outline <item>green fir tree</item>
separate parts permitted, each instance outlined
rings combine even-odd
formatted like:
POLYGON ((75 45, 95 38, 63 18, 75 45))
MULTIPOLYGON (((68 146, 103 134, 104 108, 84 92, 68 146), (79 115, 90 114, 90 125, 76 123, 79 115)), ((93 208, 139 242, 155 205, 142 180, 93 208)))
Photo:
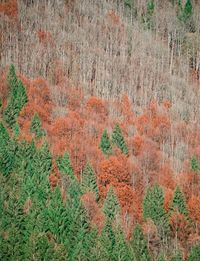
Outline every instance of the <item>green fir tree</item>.
POLYGON ((173 199, 170 205, 171 212, 172 211, 178 210, 179 213, 182 214, 186 216, 188 216, 188 212, 186 204, 185 198, 179 187, 178 185, 175 190, 173 199))
POLYGON ((82 174, 81 187, 83 193, 90 192, 92 192, 95 196, 96 200, 98 200, 99 196, 99 192, 97 184, 96 177, 95 173, 90 163, 88 161, 84 169, 82 174))
POLYGON ((195 32, 195 24, 193 20, 193 8, 191 0, 187 0, 184 7, 182 5, 182 1, 180 2, 178 10, 178 18, 182 23, 186 29, 187 31, 191 32, 195 32))
POLYGON ((128 148, 125 142, 124 138, 122 134, 121 128, 120 128, 119 124, 117 124, 114 129, 114 130, 112 134, 112 143, 116 145, 122 152, 123 153, 126 155, 128 155, 128 148))
POLYGON ((107 261, 114 260, 114 251, 116 239, 115 238, 115 234, 113 230, 112 224, 111 224, 110 220, 106 220, 106 222, 104 226, 99 240, 100 240, 101 258, 103 260, 107 261))
POLYGON ((65 211, 66 211, 65 205, 64 205, 61 193, 60 188, 57 186, 50 195, 50 198, 48 206, 44 211, 45 226, 45 230, 50 232, 53 236, 58 244, 63 243, 63 228, 65 225, 65 221, 62 217, 66 215, 65 211))
POLYGON ((184 8, 184 18, 185 20, 189 19, 192 15, 193 11, 193 9, 192 5, 191 0, 187 0, 184 8))
POLYGON ((15 67, 12 63, 9 69, 9 72, 7 78, 7 82, 11 92, 15 93, 17 90, 18 83, 18 79, 16 73, 15 67))
POLYGON ((143 206, 143 212, 144 218, 148 218, 152 219, 155 224, 158 228, 160 235, 162 238, 168 235, 170 229, 168 221, 167 216, 164 209, 164 196, 162 188, 157 185, 148 188, 144 199, 143 206))
POLYGON ((147 8, 146 13, 143 17, 143 21, 145 29, 152 30, 154 28, 153 13, 154 15, 155 5, 154 0, 149 0, 147 3, 147 8))
POLYGON ((112 148, 110 140, 106 129, 103 132, 100 142, 99 146, 102 151, 104 155, 108 155, 112 154, 112 148))
POLYGON ((31 133, 36 134, 34 135, 38 138, 40 138, 45 135, 45 133, 43 129, 41 127, 41 122, 38 114, 36 113, 35 113, 32 119, 30 130, 31 133))
POLYGON ((197 158, 193 156, 190 161, 190 164, 192 171, 196 172, 200 170, 199 162, 198 162, 197 158))
POLYGON ((103 209, 103 211, 107 219, 111 221, 114 220, 114 219, 119 212, 120 210, 120 208, 118 200, 116 194, 115 194, 113 189, 112 186, 111 186, 107 194, 106 198, 104 202, 103 209))
POLYGON ((133 232, 133 235, 130 242, 131 251, 132 255, 132 259, 130 260, 145 261, 151 261, 151 258, 148 251, 147 243, 145 239, 141 228, 140 225, 136 225, 133 232))
POLYGON ((26 92, 26 90, 24 86, 22 81, 20 80, 19 79, 18 84, 17 93, 15 98, 16 100, 16 106, 18 110, 18 115, 19 113, 22 109, 24 105, 28 102, 28 98, 26 92))
POLYGON ((7 130, 2 123, 1 121, 0 123, 0 141, 1 139, 0 146, 0 171, 3 175, 7 176, 12 173, 14 166, 15 166, 17 149, 18 149, 16 142, 9 137, 9 134, 7 130))
POLYGON ((56 161, 58 168, 61 173, 62 174, 67 175, 72 178, 74 178, 74 174, 73 169, 71 165, 69 154, 66 151, 63 156, 62 158, 62 156, 58 156, 56 161))
POLYGON ((85 209, 81 201, 81 195, 79 187, 76 180, 71 180, 70 186, 69 186, 67 191, 68 195, 65 213, 62 215, 64 219, 64 224, 60 230, 61 235, 63 235, 63 239, 62 243, 63 243, 66 249, 69 256, 69 261, 78 260, 86 260, 89 255, 91 250, 93 237, 91 235, 91 231, 87 214, 85 209))
POLYGON ((113 250, 113 260, 117 260, 116 261, 120 260, 127 261, 131 260, 130 253, 129 254, 128 244, 127 244, 123 230, 121 226, 119 226, 115 229, 114 234, 115 232, 115 242, 113 250))
POLYGON ((7 79, 10 89, 10 90, 7 107, 6 108, 3 114, 3 117, 5 121, 10 128, 13 128, 15 125, 20 112, 26 103, 27 103, 28 99, 27 97, 25 88, 21 80, 18 80, 16 75, 14 66, 12 65, 11 65, 9 73, 7 79))

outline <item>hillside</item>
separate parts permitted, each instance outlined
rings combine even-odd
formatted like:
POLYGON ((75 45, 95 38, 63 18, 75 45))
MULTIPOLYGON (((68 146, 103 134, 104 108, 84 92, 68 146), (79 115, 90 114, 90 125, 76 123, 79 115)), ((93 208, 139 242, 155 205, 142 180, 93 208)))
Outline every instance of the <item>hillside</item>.
POLYGON ((200 94, 200 5, 199 1, 181 0, 152 1, 120 0, 113 1, 79 0, 42 1, 36 0, 9 0, 0 2, 0 79, 0 213, 0 260, 60 260, 157 261, 200 260, 200 110, 199 106, 200 94))

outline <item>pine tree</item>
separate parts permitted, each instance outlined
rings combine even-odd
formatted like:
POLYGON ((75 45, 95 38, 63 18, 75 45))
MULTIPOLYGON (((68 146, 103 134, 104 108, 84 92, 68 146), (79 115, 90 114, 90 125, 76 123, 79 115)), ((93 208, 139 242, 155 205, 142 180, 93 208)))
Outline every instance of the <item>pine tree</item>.
POLYGON ((29 163, 33 161, 36 155, 37 151, 36 145, 34 139, 32 139, 31 142, 27 142, 26 140, 22 141, 20 145, 20 153, 22 158, 26 160, 27 163, 29 163))
POLYGON ((23 209, 22 201, 20 196, 21 192, 20 190, 23 180, 16 169, 14 169, 16 173, 10 173, 10 175, 5 177, 1 175, 1 182, 0 197, 3 203, 1 214, 0 229, 1 233, 8 236, 3 236, 0 245, 0 260, 23 260, 24 251, 24 247, 26 243, 27 238, 26 229, 26 222, 24 214, 23 209))
POLYGON ((56 240, 56 242, 60 244, 62 241, 63 243, 63 234, 62 227, 65 226, 65 222, 62 217, 62 216, 66 210, 65 211, 65 207, 63 203, 61 192, 59 187, 57 186, 54 190, 50 195, 50 198, 48 206, 44 211, 45 226, 45 230, 48 231, 50 231, 56 240))
POLYGON ((199 163, 196 157, 193 156, 190 161, 191 169, 195 172, 199 171, 200 169, 199 163))
POLYGON ((9 72, 7 78, 7 82, 11 92, 12 90, 15 94, 18 85, 18 81, 15 69, 15 67, 12 63, 9 69, 9 72))
POLYGON ((151 218, 158 228, 159 231, 161 236, 162 237, 166 236, 169 232, 170 228, 169 227, 169 222, 168 224, 167 216, 164 209, 164 197, 162 188, 161 188, 157 185, 154 186, 149 188, 148 188, 144 199, 143 206, 143 212, 144 218, 151 218))
POLYGON ((110 140, 106 129, 103 132, 100 142, 99 146, 102 151, 105 154, 103 155, 108 155, 112 154, 112 148, 110 140))
POLYGON ((178 6, 182 11, 182 0, 178 0, 178 6))
POLYGON ((18 112, 17 107, 16 109, 16 104, 12 102, 12 100, 8 102, 8 105, 5 110, 3 116, 4 120, 10 128, 11 128, 15 125, 18 112))
POLYGON ((82 174, 81 187, 83 193, 90 192, 94 193, 97 201, 99 197, 99 192, 98 188, 95 174, 93 169, 90 163, 88 161, 84 169, 82 174))
POLYGON ((175 192, 174 191, 174 196, 172 201, 170 205, 170 207, 171 211, 178 210, 179 213, 184 215, 187 216, 188 216, 188 212, 184 196, 179 187, 180 186, 177 186, 175 192))
POLYGON ((25 171, 26 171, 27 167, 31 165, 36 154, 36 148, 34 140, 30 141, 32 142, 28 142, 24 140, 20 142, 18 142, 18 148, 17 152, 15 156, 16 156, 16 160, 17 168, 22 169, 25 171))
POLYGON ((123 136, 119 125, 117 124, 114 129, 113 133, 112 134, 112 143, 116 145, 122 152, 123 153, 126 155, 128 155, 128 148, 126 144, 123 136))
POLYGON ((151 261, 151 258, 148 252, 147 243, 144 237, 141 227, 138 225, 136 225, 134 229, 132 238, 131 239, 130 244, 132 256, 132 260, 143 261, 151 261))
POLYGON ((63 156, 62 158, 62 156, 58 156, 57 160, 56 161, 58 168, 61 173, 62 174, 67 175, 72 178, 74 178, 74 174, 73 169, 71 165, 69 154, 66 151, 63 156))
POLYGON ((37 160, 39 164, 38 167, 40 168, 40 172, 45 174, 45 176, 48 176, 51 170, 52 164, 52 159, 51 152, 50 152, 48 143, 45 141, 42 145, 42 146, 38 152, 38 156, 37 160), (39 162, 40 160, 41 164, 39 162))
POLYGON ((42 146, 36 153, 34 158, 29 164, 27 169, 28 175, 28 177, 32 179, 30 180, 31 184, 35 184, 32 186, 33 192, 32 199, 37 208, 41 209, 44 208, 47 199, 49 195, 50 189, 49 179, 48 178, 50 174, 52 166, 52 157, 50 152, 49 147, 47 142, 44 142, 42 146))
POLYGON ((185 20, 189 19, 192 15, 193 11, 192 9, 193 9, 192 5, 191 0, 187 0, 184 8, 184 18, 185 20))
POLYGON ((197 244, 193 245, 191 249, 189 254, 188 261, 199 261, 200 259, 200 244, 197 244))
MULTIPOLYGON (((2 237, 0 235, 0 260, 32 260, 33 255, 40 260, 45 259, 49 260, 54 254, 54 249, 47 239, 45 244, 39 242, 39 238, 46 237, 45 232, 47 231, 43 231, 45 220, 42 211, 46 209, 47 200, 49 197, 49 189, 48 178, 44 175, 49 175, 49 171, 51 164, 50 153, 48 149, 48 145, 44 144, 38 152, 33 142, 29 143, 24 141, 19 143, 15 140, 10 139, 6 130, 2 124, 0 124, 0 136, 5 137, 4 139, 6 151, 13 152, 13 156, 17 158, 17 165, 14 160, 14 167, 7 176, 0 175, 2 187, 0 191, 0 203, 5 202, 1 206, 1 213, 2 217, 0 224, 0 230, 7 235, 2 237), (28 169, 30 165, 32 169, 28 169)), ((5 158, 10 159, 4 151, 5 158)))
POLYGON ((16 100, 16 105, 18 109, 19 113, 20 112, 24 105, 28 102, 28 98, 26 92, 26 90, 21 80, 20 81, 19 79, 18 84, 17 90, 16 97, 14 97, 16 100))
MULTIPOLYGON (((6 202, 7 208, 4 208, 4 210, 2 214, 3 218, 1 221, 1 231, 4 231, 4 233, 7 233, 7 238, 4 238, 1 247, 0 245, 0 249, 1 255, 0 253, 1 260, 23 260, 24 251, 24 247, 26 243, 26 236, 25 219, 22 207, 20 206, 18 201, 17 199, 17 195, 15 194, 10 194, 13 196, 6 202)), ((15 193, 18 191, 15 188, 15 193)))
POLYGON ((16 142, 10 138, 7 130, 1 122, 0 125, 0 141, 1 139, 0 148, 0 171, 3 175, 8 176, 12 171, 13 170, 16 158, 17 146, 16 142))
POLYGON ((148 1, 147 6, 147 14, 150 16, 152 16, 154 12, 155 6, 154 2, 155 1, 152 0, 148 1))
POLYGON ((10 141, 6 148, 2 151, 0 153, 0 171, 3 175, 7 176, 12 173, 15 163, 15 156, 17 148, 15 143, 14 141, 10 141))
POLYGON ((143 17, 143 22, 145 26, 145 29, 149 29, 147 30, 153 29, 154 26, 153 21, 153 17, 155 6, 154 0, 149 0, 147 3, 147 9, 146 13, 143 17))
POLYGON ((193 15, 193 9, 191 0, 187 0, 184 7, 182 6, 182 2, 183 1, 179 0, 180 1, 179 5, 178 14, 178 19, 182 22, 186 29, 190 32, 195 32, 195 25, 192 17, 193 15))
POLYGON ((116 194, 114 192, 112 187, 111 186, 107 194, 106 198, 104 202, 103 209, 103 211, 107 219, 111 221, 114 220, 114 219, 119 212, 120 210, 120 208, 116 194))
POLYGON ((31 133, 35 134, 36 137, 39 138, 43 136, 44 136, 45 132, 44 134, 44 131, 41 127, 41 122, 39 117, 37 113, 35 113, 32 119, 30 130, 31 133))
POLYGON ((81 195, 80 190, 76 181, 77 180, 71 180, 70 186, 69 186, 67 191, 68 193, 66 208, 66 210, 62 216, 65 224, 61 227, 60 232, 62 236, 62 243, 65 245, 70 261, 75 260, 87 260, 87 257, 90 253, 92 242, 91 242, 93 238, 91 236, 89 222, 87 214, 85 209, 81 201, 81 195))
POLYGON ((101 258, 106 261, 114 260, 113 251, 114 253, 115 243, 116 243, 115 234, 113 230, 112 225, 110 221, 111 220, 106 220, 106 222, 104 226, 99 240, 100 240, 101 258))
POLYGON ((127 261, 131 260, 129 251, 127 243, 125 239, 125 234, 124 236, 123 229, 119 226, 115 229, 114 234, 115 232, 115 242, 113 250, 113 260, 117 260, 116 261, 120 260, 127 261))
POLYGON ((79 205, 79 201, 81 198, 82 193, 81 195, 81 193, 80 184, 77 179, 70 179, 69 186, 67 189, 67 193, 68 197, 70 200, 69 202, 68 200, 68 204, 72 204, 73 206, 73 204, 77 206, 79 205))
POLYGON ((9 73, 7 79, 10 89, 8 104, 4 112, 3 117, 8 126, 12 128, 15 124, 18 116, 21 110, 26 103, 27 103, 28 99, 27 97, 25 88, 21 80, 18 80, 16 75, 14 66, 12 65, 11 65, 9 73))

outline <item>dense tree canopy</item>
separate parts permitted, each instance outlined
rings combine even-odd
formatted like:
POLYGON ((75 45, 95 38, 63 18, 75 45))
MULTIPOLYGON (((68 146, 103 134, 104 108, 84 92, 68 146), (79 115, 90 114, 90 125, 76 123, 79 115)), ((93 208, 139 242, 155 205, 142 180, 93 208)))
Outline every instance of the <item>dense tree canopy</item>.
POLYGON ((200 21, 200 6, 198 1, 186 0, 172 0, 160 1, 144 0, 92 1, 88 0, 76 1, 23 1, 9 0, 0 2, 0 60, 0 185, 0 260, 21 260, 118 261, 183 260, 194 261, 199 260, 200 226, 200 109, 199 105, 200 93, 199 27, 200 21))

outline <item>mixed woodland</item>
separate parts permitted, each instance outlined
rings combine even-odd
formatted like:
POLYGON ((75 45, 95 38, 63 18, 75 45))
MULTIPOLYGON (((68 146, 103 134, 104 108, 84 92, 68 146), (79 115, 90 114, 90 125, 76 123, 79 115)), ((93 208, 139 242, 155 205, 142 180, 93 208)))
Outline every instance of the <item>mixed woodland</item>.
POLYGON ((17 260, 122 261, 200 261, 200 57, 200 4, 198 0, 81 0, 17 0, 0 1, 0 181, 0 260, 17 260))

